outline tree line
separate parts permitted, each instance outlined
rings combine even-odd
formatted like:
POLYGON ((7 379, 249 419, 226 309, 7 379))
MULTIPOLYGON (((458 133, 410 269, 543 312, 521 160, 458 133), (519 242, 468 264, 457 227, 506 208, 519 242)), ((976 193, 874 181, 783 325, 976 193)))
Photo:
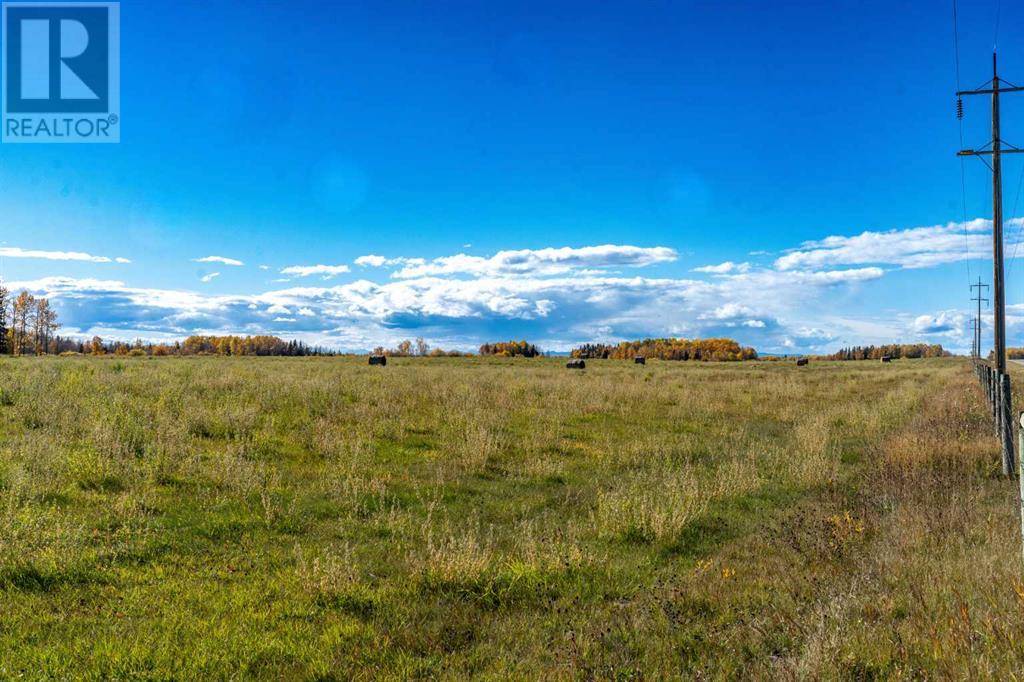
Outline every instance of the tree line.
POLYGON ((60 325, 57 321, 58 315, 51 307, 48 299, 34 297, 24 289, 14 298, 8 289, 0 284, 0 354, 24 355, 31 352, 38 355, 54 352, 59 345, 59 337, 54 336, 60 325))
POLYGON ((481 345, 478 353, 482 356, 514 357, 518 356, 532 358, 542 354, 535 345, 523 340, 519 341, 515 341, 488 343, 481 345))
POLYGON ((333 352, 319 347, 313 347, 299 340, 285 340, 273 335, 240 336, 228 335, 223 336, 203 335, 192 335, 180 344, 175 343, 166 350, 174 349, 174 354, 189 355, 256 356, 308 356, 333 355, 333 352))
POLYGON ((406 339, 398 343, 396 347, 388 349, 383 346, 378 346, 373 350, 373 354, 378 355, 383 355, 395 357, 458 357, 472 354, 454 350, 446 350, 439 348, 432 348, 423 338, 418 338, 414 341, 406 339))
POLYGON ((334 355, 333 351, 309 345, 297 340, 285 340, 275 336, 191 336, 182 341, 163 343, 144 342, 141 338, 131 342, 118 340, 104 341, 100 336, 93 336, 90 340, 56 336, 50 343, 48 353, 66 355, 169 356, 201 355, 206 356, 313 356, 334 355))
POLYGON ((836 360, 878 360, 885 356, 895 359, 905 358, 909 359, 920 358, 946 357, 952 355, 939 344, 884 344, 886 345, 855 346, 841 349, 833 354, 824 356, 825 359, 836 360))
POLYGON ((660 338, 621 342, 617 344, 584 344, 571 350, 571 357, 587 359, 632 359, 636 357, 655 358, 664 360, 695 361, 728 361, 751 360, 759 358, 756 350, 750 347, 744 347, 734 340, 725 338, 697 339, 671 338, 660 338))
POLYGON ((331 351, 296 340, 285 340, 275 336, 190 336, 182 342, 164 343, 147 343, 138 338, 133 344, 122 341, 105 341, 97 335, 90 340, 61 337, 55 333, 61 326, 56 312, 46 297, 36 297, 23 289, 16 297, 0 283, 0 354, 21 355, 30 354, 153 355, 157 356, 170 355, 304 356, 315 355, 334 355, 331 351))

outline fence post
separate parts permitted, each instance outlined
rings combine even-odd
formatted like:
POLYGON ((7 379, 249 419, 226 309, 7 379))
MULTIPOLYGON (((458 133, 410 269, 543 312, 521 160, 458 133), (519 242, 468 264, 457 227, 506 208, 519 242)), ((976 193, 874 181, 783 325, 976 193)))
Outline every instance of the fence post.
POLYGON ((998 428, 999 411, 998 410, 999 374, 994 368, 990 368, 990 395, 991 405, 990 405, 993 417, 996 422, 997 434, 999 433, 998 428))
MULTIPOLYGON (((1001 374, 997 372, 995 374, 993 412, 995 428, 997 437, 1002 439, 1003 430, 1002 427, 1002 389, 1001 374)), ((1003 467, 1005 476, 1005 448, 1003 448, 1003 467)))
MULTIPOLYGON (((1022 547, 1022 558, 1024 558, 1024 467, 1019 467, 1019 483, 1020 489, 1021 511, 1022 547)), ((1021 427, 1018 433, 1018 451, 1024 453, 1024 412, 1021 412, 1019 422, 1021 427)))
POLYGON ((1009 373, 1000 373, 1000 416, 999 423, 1001 431, 1003 462, 1003 474, 1010 477, 1015 473, 1012 413, 1012 397, 1009 373))
POLYGON ((993 417, 995 417, 994 402, 994 392, 993 394, 994 385, 992 379, 992 367, 987 367, 986 374, 986 385, 988 393, 989 407, 993 417))

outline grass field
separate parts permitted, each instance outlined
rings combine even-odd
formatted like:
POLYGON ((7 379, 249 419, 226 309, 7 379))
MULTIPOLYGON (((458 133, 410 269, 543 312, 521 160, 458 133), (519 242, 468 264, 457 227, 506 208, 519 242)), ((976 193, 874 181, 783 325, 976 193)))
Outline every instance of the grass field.
POLYGON ((893 362, 696 364, 589 361, 585 372, 569 372, 560 360, 392 359, 387 368, 367 368, 364 359, 117 358, 0 359, 0 678, 286 679, 455 678, 1016 678, 1024 668, 1024 589, 1015 483, 998 477, 997 445, 970 365, 956 359, 893 362))

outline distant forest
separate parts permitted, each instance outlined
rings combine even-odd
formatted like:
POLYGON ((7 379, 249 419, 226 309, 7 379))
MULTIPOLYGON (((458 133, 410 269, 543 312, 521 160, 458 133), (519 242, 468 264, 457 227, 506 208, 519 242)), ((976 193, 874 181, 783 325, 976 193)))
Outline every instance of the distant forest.
POLYGON ((521 341, 514 341, 490 343, 486 343, 480 346, 479 353, 482 356, 514 357, 518 356, 525 357, 535 357, 542 354, 535 345, 523 340, 521 341))
POLYGON ((90 340, 79 340, 57 337, 51 347, 50 353, 71 354, 145 356, 188 356, 192 355, 209 356, 324 356, 335 355, 333 351, 311 346, 296 340, 285 340, 275 336, 259 335, 255 336, 191 336, 182 341, 167 343, 151 343, 138 339, 132 343, 120 341, 105 341, 96 335, 90 340))
POLYGON ((752 348, 742 346, 734 340, 723 338, 702 339, 663 338, 622 342, 616 345, 596 344, 584 344, 570 351, 573 358, 594 359, 630 359, 638 357, 685 361, 733 361, 757 359, 758 353, 752 348))
POLYGON ((21 355, 31 354, 152 355, 269 355, 286 356, 333 355, 332 351, 310 346, 298 340, 286 341, 275 336, 191 336, 181 342, 155 344, 138 339, 133 344, 120 341, 106 342, 96 335, 90 340, 61 337, 55 333, 61 328, 57 313, 51 307, 47 298, 34 296, 24 289, 15 297, 0 284, 0 354, 21 355))
POLYGON ((895 359, 904 358, 910 359, 915 358, 926 358, 945 357, 953 355, 938 344, 889 344, 877 346, 858 346, 841 349, 835 353, 822 357, 832 360, 877 360, 885 356, 895 359))

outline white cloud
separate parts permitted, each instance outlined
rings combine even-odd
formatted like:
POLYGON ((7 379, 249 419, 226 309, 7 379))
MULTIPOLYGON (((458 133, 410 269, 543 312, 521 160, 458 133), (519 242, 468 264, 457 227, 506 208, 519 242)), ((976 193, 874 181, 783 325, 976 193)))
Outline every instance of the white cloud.
POLYGON ((448 346, 472 347, 492 336, 522 336, 547 342, 551 348, 566 348, 577 342, 675 334, 694 336, 731 335, 762 350, 781 346, 784 337, 801 341, 797 330, 806 325, 790 318, 794 307, 810 306, 808 315, 815 315, 814 303, 825 289, 853 285, 881 275, 881 269, 863 268, 858 270, 780 273, 772 271, 755 271, 708 280, 611 276, 513 277, 502 276, 471 278, 424 277, 374 282, 363 279, 337 286, 293 287, 246 295, 216 295, 184 291, 128 287, 123 282, 55 277, 15 284, 51 298, 66 324, 89 334, 92 329, 121 330, 125 337, 201 333, 277 333, 331 347, 363 349, 414 335, 448 340, 448 346))
POLYGON ((206 256, 199 258, 193 259, 193 262, 206 263, 219 263, 231 266, 242 266, 245 264, 241 261, 236 259, 219 256, 206 256))
MULTIPOLYGON (((855 236, 830 236, 821 240, 804 242, 801 246, 776 259, 775 267, 781 270, 790 270, 798 268, 818 268, 841 265, 886 264, 909 269, 929 267, 974 258, 987 258, 991 248, 991 220, 976 219, 965 223, 959 223, 883 231, 867 231, 855 236)), ((1024 224, 1024 218, 1016 218, 1006 222, 1006 229, 1024 224)))
POLYGON ((422 258, 407 258, 403 257, 387 258, 383 256, 370 254, 358 257, 353 262, 362 267, 389 267, 401 265, 410 266, 416 266, 425 264, 426 260, 422 258))
POLYGON ((393 275, 398 278, 412 278, 461 274, 479 277, 518 276, 526 275, 539 276, 554 276, 569 273, 575 270, 612 267, 643 267, 655 264, 675 261, 679 256, 674 249, 663 247, 643 247, 605 244, 600 246, 549 248, 535 250, 527 249, 501 251, 488 258, 463 254, 438 258, 426 263, 406 263, 405 267, 393 275))
POLYGON ((754 315, 754 311, 747 306, 735 302, 731 302, 720 306, 709 312, 701 315, 701 319, 714 319, 723 320, 754 315))
POLYGON ((262 264, 257 267, 261 270, 265 270, 264 271, 271 269, 269 265, 262 264))
POLYGON ((726 274, 734 272, 743 273, 748 272, 752 266, 747 262, 739 263, 735 263, 731 261, 727 261, 717 265, 710 265, 694 268, 694 272, 708 273, 713 274, 726 274))
POLYGON ((67 251, 53 251, 24 249, 17 247, 0 247, 0 257, 38 259, 62 261, 75 261, 99 263, 109 263, 115 260, 119 263, 129 263, 132 261, 122 258, 112 259, 105 256, 98 256, 83 252, 67 251))
POLYGON ((322 275, 324 279, 329 279, 341 274, 351 271, 347 265, 319 265, 301 266, 289 266, 280 270, 281 274, 300 277, 305 277, 315 275, 322 275))
POLYGON ((202 277, 200 281, 204 283, 207 283, 220 276, 221 272, 213 272, 202 277))
POLYGON ((380 267, 385 265, 388 261, 388 259, 382 256, 370 254, 370 255, 361 256, 355 259, 354 264, 365 267, 380 267))
POLYGON ((958 311, 948 310, 933 314, 920 315, 913 320, 912 327, 914 333, 924 335, 935 335, 957 337, 963 336, 969 319, 967 315, 958 311))

